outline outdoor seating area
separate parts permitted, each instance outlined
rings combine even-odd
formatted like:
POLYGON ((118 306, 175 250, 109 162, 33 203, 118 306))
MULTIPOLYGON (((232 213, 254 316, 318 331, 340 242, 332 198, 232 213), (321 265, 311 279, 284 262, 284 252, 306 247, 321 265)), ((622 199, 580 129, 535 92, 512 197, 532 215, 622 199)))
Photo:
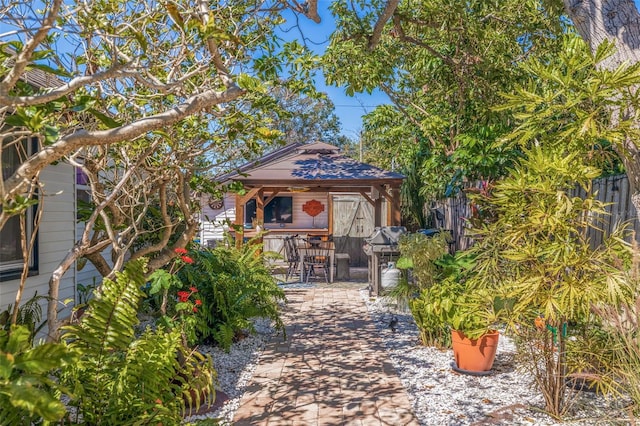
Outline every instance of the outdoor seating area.
POLYGON ((323 278, 326 283, 330 283, 334 281, 335 274, 334 270, 335 260, 335 246, 330 236, 324 237, 309 235, 305 238, 296 235, 284 237, 283 241, 287 265, 285 277, 286 282, 295 275, 299 277, 301 282, 307 282, 323 278))

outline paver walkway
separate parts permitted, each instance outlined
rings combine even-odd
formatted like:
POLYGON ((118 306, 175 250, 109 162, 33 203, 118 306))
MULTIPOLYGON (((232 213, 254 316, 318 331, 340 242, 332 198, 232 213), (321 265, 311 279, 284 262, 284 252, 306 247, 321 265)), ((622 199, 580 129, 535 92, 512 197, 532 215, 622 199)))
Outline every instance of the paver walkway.
POLYGON ((292 289, 285 291, 289 302, 283 316, 286 326, 288 338, 285 342, 281 336, 274 336, 259 359, 259 363, 234 419, 234 425, 417 425, 408 397, 389 359, 379 336, 380 332, 370 320, 366 307, 356 288, 323 287, 306 289, 292 289))

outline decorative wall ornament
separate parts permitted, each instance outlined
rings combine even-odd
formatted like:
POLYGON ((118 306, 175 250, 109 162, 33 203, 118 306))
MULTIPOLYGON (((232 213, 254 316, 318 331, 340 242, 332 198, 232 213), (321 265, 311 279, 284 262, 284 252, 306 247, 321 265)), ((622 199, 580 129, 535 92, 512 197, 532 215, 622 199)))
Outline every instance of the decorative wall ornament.
POLYGON ((302 206, 302 210, 312 217, 314 217, 318 215, 322 212, 323 212, 325 208, 323 204, 319 201, 313 199, 308 201, 302 206))
POLYGON ((224 202, 222 198, 214 198, 212 197, 208 199, 208 204, 210 208, 215 210, 223 208, 224 202))
POLYGON ((302 206, 302 210, 313 218, 313 227, 315 227, 315 217, 325 210, 324 205, 319 201, 313 199, 308 201, 302 206))

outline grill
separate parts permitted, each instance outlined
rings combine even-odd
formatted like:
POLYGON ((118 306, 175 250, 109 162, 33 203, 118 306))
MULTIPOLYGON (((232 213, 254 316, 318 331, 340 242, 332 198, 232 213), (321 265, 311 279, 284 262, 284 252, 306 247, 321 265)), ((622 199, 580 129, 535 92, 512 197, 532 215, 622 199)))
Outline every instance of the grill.
POLYGON ((388 262, 392 261, 396 261, 400 254, 398 247, 398 242, 401 236, 406 232, 406 228, 401 226, 387 226, 383 227, 376 227, 371 235, 365 239, 363 250, 368 257, 369 287, 371 295, 378 295, 381 290, 381 271, 382 267, 386 267, 388 262))

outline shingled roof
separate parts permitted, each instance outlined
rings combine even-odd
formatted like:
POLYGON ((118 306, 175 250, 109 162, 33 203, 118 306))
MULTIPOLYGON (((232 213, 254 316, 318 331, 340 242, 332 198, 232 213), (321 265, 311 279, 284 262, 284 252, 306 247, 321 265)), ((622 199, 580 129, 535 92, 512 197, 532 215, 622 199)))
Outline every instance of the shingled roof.
POLYGON ((349 183, 359 186, 375 184, 392 183, 399 185, 405 176, 398 173, 387 171, 371 165, 357 161, 341 154, 338 147, 322 142, 315 142, 308 144, 293 144, 267 155, 256 161, 241 167, 238 172, 225 176, 225 181, 240 181, 247 185, 261 185, 294 184, 309 185, 316 183, 324 185, 349 183))

